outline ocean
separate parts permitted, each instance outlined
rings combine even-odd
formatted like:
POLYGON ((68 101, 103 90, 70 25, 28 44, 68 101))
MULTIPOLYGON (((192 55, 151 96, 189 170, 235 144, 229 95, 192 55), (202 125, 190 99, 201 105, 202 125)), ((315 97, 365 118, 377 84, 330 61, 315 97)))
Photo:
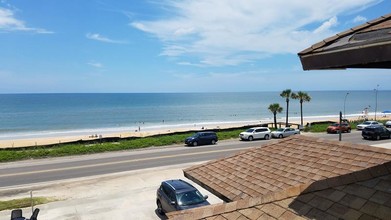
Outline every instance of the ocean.
MULTIPOLYGON (((99 133, 112 133, 134 131, 140 128, 144 130, 163 128, 174 128, 179 126, 204 125, 212 123, 229 123, 261 121, 271 121, 273 116, 267 107, 273 103, 279 103, 285 110, 277 116, 280 120, 284 121, 286 104, 285 99, 279 96, 280 92, 234 92, 230 93, 124 93, 62 94, 0 94, 0 140, 55 136, 66 136, 99 133)), ((362 114, 365 107, 373 114, 377 106, 377 114, 379 118, 384 110, 391 110, 391 91, 376 91, 348 91, 330 91, 306 91, 312 97, 311 101, 303 104, 304 118, 323 116, 337 117, 340 111, 350 116, 354 115, 358 116, 362 114)), ((289 113, 290 118, 300 118, 299 100, 290 100, 289 113)))

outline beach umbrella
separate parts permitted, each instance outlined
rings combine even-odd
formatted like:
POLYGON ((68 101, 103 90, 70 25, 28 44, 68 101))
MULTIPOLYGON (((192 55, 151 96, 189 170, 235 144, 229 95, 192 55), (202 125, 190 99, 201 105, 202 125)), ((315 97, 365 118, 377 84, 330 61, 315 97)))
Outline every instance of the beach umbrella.
POLYGON ((381 113, 391 113, 391 110, 386 110, 381 113))

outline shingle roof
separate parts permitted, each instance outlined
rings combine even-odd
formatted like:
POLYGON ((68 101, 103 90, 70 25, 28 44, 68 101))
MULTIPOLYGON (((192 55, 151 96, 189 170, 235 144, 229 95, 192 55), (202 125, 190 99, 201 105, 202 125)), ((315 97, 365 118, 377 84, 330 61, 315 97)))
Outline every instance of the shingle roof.
POLYGON ((355 219, 368 217, 373 219, 374 217, 382 219, 386 215, 391 215, 391 150, 362 145, 319 139, 298 135, 262 147, 244 151, 232 156, 192 167, 184 170, 185 176, 202 186, 229 203, 209 206, 185 211, 169 213, 169 219, 268 219, 333 218, 355 219))
POLYGON ((325 69, 367 68, 391 68, 391 14, 388 14, 367 22, 361 25, 354 27, 323 40, 298 53, 304 70, 325 69))
POLYGON ((224 204, 220 204, 182 211, 169 213, 167 214, 169 218, 174 220, 191 219, 220 220, 247 219, 335 219, 390 219, 391 213, 391 162, 353 173, 337 177, 334 181, 326 181, 329 185, 325 184, 320 181, 313 183, 306 188, 302 186, 297 186, 281 192, 272 193, 256 198, 250 198, 236 201, 224 204), (352 176, 366 176, 366 180, 358 181, 352 176))
POLYGON ((266 194, 272 192, 280 191, 301 184, 305 184, 312 183, 316 181, 349 173, 391 161, 391 150, 386 149, 348 143, 311 138, 303 135, 298 135, 284 139, 275 143, 268 144, 262 147, 244 151, 230 157, 209 162, 200 165, 194 166, 184 170, 184 175, 188 178, 205 188, 225 201, 233 201, 250 197, 258 197, 266 194))
POLYGON ((373 31, 383 29, 390 28, 391 26, 391 14, 387 14, 382 16, 378 18, 367 22, 361 25, 354 27, 342 32, 335 35, 315 44, 308 48, 300 52, 299 51, 299 55, 303 55, 315 52, 319 52, 325 50, 326 46, 336 42, 345 37, 350 36, 353 34, 357 33, 361 33, 373 31))

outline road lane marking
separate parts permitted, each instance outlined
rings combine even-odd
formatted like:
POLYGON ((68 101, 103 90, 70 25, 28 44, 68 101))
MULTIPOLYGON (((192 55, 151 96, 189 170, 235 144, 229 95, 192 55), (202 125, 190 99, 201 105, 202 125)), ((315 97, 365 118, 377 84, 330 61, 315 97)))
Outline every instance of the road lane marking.
POLYGON ((126 160, 122 161, 110 162, 95 164, 79 166, 69 167, 59 168, 55 169, 51 169, 36 171, 22 172, 18 173, 6 174, 0 175, 0 178, 7 177, 26 175, 33 174, 45 173, 63 171, 69 170, 73 170, 87 168, 103 166, 111 165, 128 163, 144 161, 159 159, 170 158, 181 156, 186 156, 197 155, 213 153, 219 152, 240 151, 252 148, 255 148, 253 147, 245 147, 247 148, 234 149, 218 150, 205 152, 189 153, 172 155, 153 157, 149 158, 137 159, 126 160))

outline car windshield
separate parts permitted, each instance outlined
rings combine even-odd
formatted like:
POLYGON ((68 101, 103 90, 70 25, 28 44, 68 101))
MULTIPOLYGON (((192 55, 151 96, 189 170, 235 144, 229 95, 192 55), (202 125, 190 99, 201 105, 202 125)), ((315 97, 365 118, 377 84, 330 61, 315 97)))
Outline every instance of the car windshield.
POLYGON ((275 130, 281 132, 285 130, 282 128, 278 128, 280 129, 275 130))
POLYGON ((200 136, 200 133, 196 133, 191 137, 194 137, 195 138, 200 136))
POLYGON ((255 129, 248 129, 246 132, 252 133, 254 130, 255 129))
POLYGON ((198 190, 192 190, 194 191, 190 191, 182 193, 177 194, 177 197, 178 205, 186 206, 191 205, 197 204, 201 203, 205 201, 205 199, 198 190))
POLYGON ((340 125, 338 123, 334 123, 333 125, 332 123, 332 126, 336 126, 336 127, 340 125))
POLYGON ((365 125, 370 125, 372 123, 370 122, 365 122, 361 124, 365 125))

